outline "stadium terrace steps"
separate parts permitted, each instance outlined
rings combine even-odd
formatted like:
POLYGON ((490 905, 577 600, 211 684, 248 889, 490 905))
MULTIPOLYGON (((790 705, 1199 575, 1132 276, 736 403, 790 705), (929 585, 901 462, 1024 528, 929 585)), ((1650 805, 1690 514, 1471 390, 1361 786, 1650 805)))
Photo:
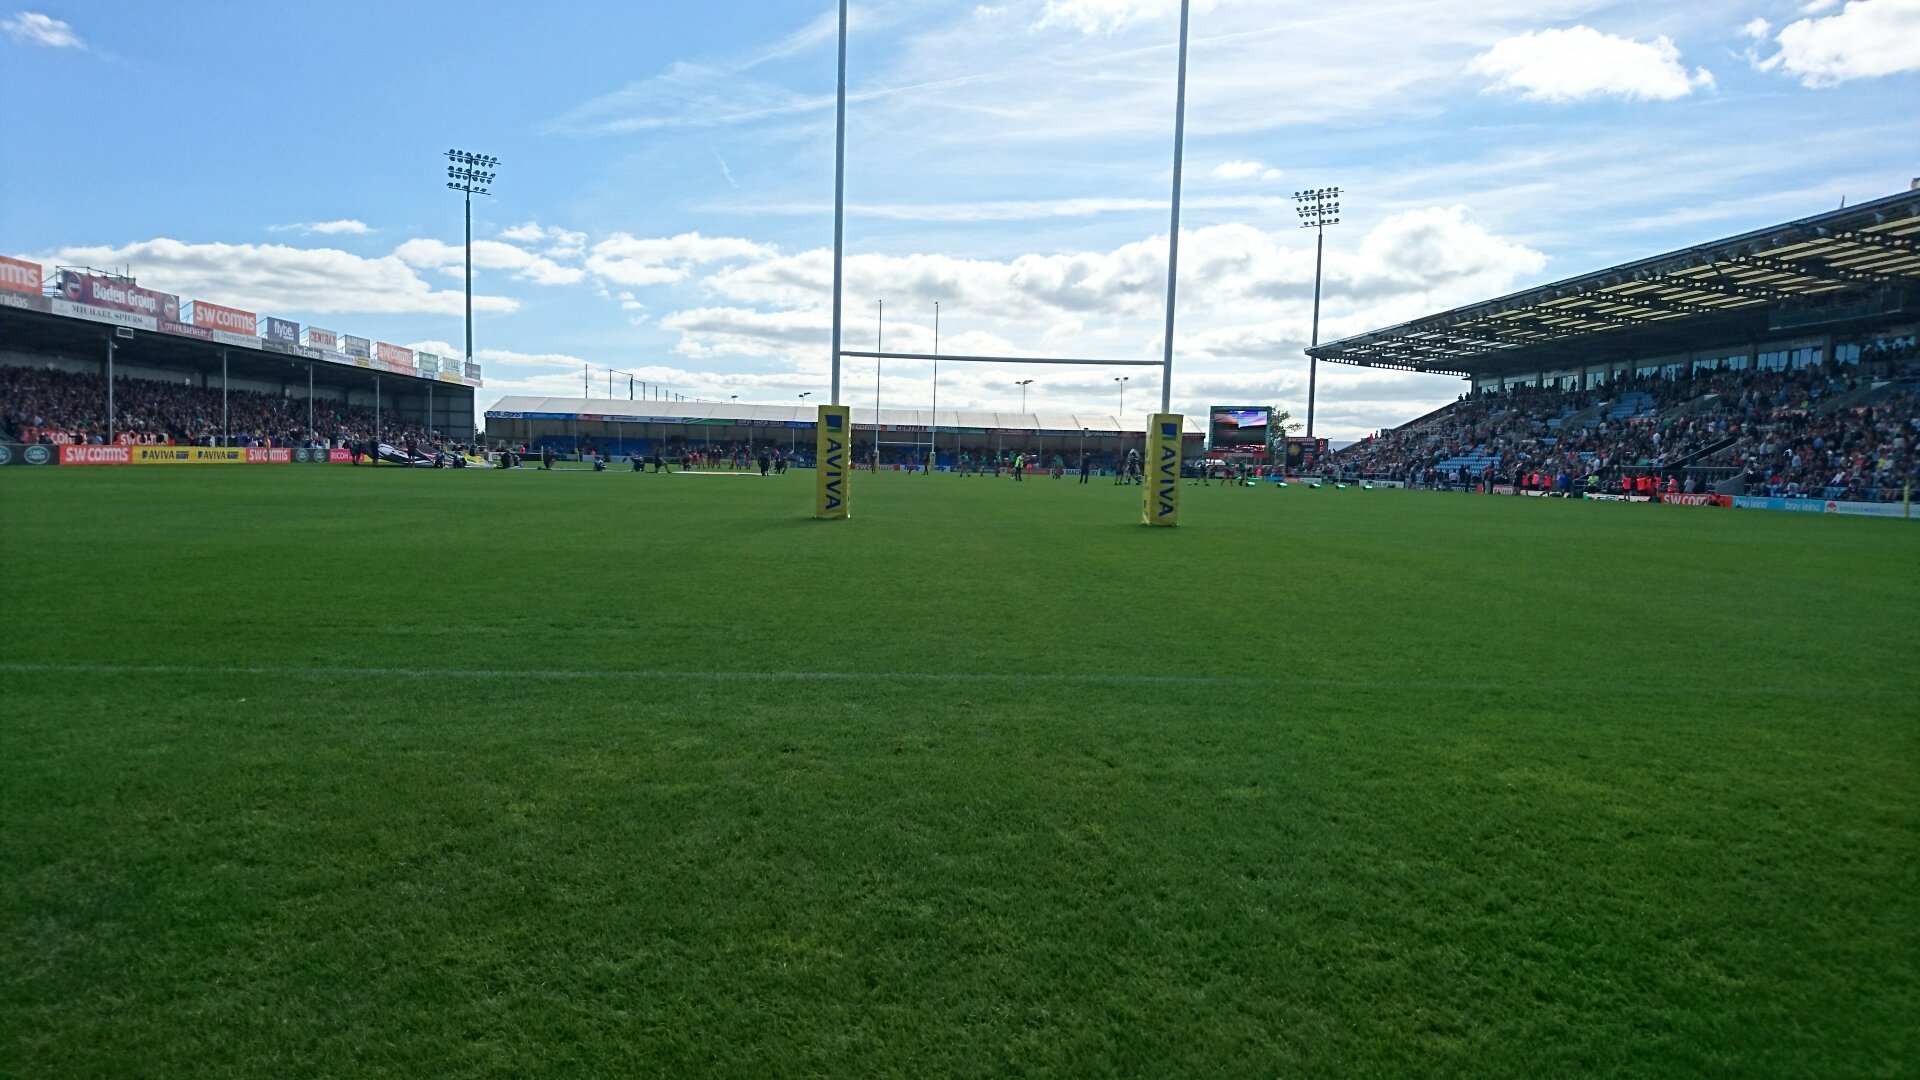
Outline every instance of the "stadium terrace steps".
POLYGON ((1452 456, 1437 463, 1434 467, 1442 472, 1452 472, 1464 469, 1476 474, 1483 472, 1490 466, 1497 465, 1499 458, 1498 454, 1488 452, 1483 444, 1475 447, 1471 453, 1452 456))
POLYGON ((1563 430, 1581 430, 1597 426, 1596 422, 1607 407, 1604 401, 1570 413, 1560 418, 1558 426, 1563 430))
POLYGON ((1721 453, 1738 444, 1742 439, 1736 435, 1729 435, 1710 444, 1706 447, 1668 464, 1665 468, 1670 469, 1682 468, 1708 459, 1713 456, 1721 453))
POLYGON ((1679 404, 1660 414, 1659 421, 1663 424, 1688 416, 1706 409, 1719 399, 1720 395, 1716 392, 1699 395, 1679 404))
POLYGON ((1620 420, 1652 415, 1656 412, 1656 401, 1651 395, 1638 391, 1632 391, 1624 394, 1612 404, 1605 417, 1610 420, 1620 420))
POLYGON ((1871 380, 1849 392, 1823 400, 1813 410, 1814 416, 1823 416, 1845 409, 1868 405, 1881 398, 1891 396, 1896 387, 1892 380, 1871 380))

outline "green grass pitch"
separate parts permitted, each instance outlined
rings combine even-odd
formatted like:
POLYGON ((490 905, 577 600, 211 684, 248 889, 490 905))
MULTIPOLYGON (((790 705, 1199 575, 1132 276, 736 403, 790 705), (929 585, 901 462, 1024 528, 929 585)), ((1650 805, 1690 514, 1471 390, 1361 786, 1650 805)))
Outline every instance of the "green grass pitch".
POLYGON ((811 521, 811 473, 759 478, 212 467, 0 470, 0 552, 0 1076, 1139 1075, 1896 1076, 1920 1064, 1920 527, 1898 521, 1375 491, 1186 488, 1182 528, 1138 526, 1139 489, 1051 480, 857 475, 850 522, 811 521))

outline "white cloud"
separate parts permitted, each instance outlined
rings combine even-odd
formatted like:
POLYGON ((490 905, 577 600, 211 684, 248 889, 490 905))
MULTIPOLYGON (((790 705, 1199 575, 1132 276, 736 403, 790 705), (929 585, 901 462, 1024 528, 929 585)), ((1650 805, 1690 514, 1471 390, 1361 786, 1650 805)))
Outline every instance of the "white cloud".
POLYGON ((340 219, 330 221, 299 223, 271 226, 267 230, 271 232, 292 232, 296 231, 311 234, 334 235, 363 235, 374 231, 363 222, 353 219, 340 219))
POLYGON ((1772 26, 1765 18, 1757 17, 1742 27, 1741 34, 1750 38, 1764 40, 1770 32, 1772 26))
POLYGON ((1217 179, 1236 181, 1256 178, 1266 181, 1278 179, 1282 175, 1279 170, 1268 167, 1257 161, 1235 159, 1218 164, 1211 171, 1211 175, 1217 179))
POLYGON ((1585 26, 1525 33, 1502 41, 1470 62, 1468 72, 1493 79, 1495 88, 1516 92, 1528 100, 1563 102, 1605 96, 1637 100, 1672 100, 1713 85, 1713 75, 1702 67, 1690 74, 1680 61, 1680 52, 1669 38, 1661 36, 1648 43, 1606 34, 1585 26))
POLYGON ((527 222, 502 231, 498 236, 501 240, 524 244, 547 244, 542 254, 551 259, 575 259, 584 254, 588 237, 585 232, 572 231, 550 226, 543 226, 536 222, 527 222))
MULTIPOLYGON (((143 286, 256 311, 281 311, 458 314, 465 308, 461 290, 435 290, 398 257, 365 258, 335 249, 245 244, 193 244, 162 238, 119 246, 62 247, 46 256, 47 263, 98 266, 131 265, 138 268, 143 286)), ((512 312, 519 303, 510 297, 476 294, 472 300, 477 311, 512 312)))
POLYGON ((831 320, 824 310, 797 310, 767 311, 738 307, 713 307, 678 311, 660 319, 660 326, 681 333, 678 351, 693 358, 707 358, 722 354, 757 356, 785 355, 795 347, 818 349, 826 342, 831 320))
MULTIPOLYGON (((591 362, 582 358, 562 353, 529 353, 497 348, 480 348, 475 353, 476 362, 498 365, 511 365, 516 367, 565 369, 576 373, 591 362)), ((437 338, 406 344, 408 348, 427 351, 442 356, 463 355, 464 349, 437 338)))
POLYGON ((84 48, 85 44, 73 31, 70 24, 40 13, 22 12, 0 21, 0 28, 4 28, 15 41, 36 46, 55 48, 84 48))
MULTIPOLYGON (((1809 87, 1829 86, 1852 80, 1920 70, 1920 0, 1851 0, 1835 15, 1801 19, 1783 27, 1775 38, 1780 50, 1759 64, 1763 70, 1782 70, 1809 87)), ((1803 10, 1812 14, 1830 9, 1833 5, 1810 5, 1803 10)))
MULTIPOLYGON (((1007 200, 937 203, 855 203, 847 206, 848 215, 901 221, 970 222, 1021 221, 1147 212, 1157 216, 1166 214, 1169 204, 1166 195, 1153 198, 1131 197, 1087 197, 1041 200, 1007 200)), ((1187 196, 1181 201, 1185 210, 1233 210, 1267 214, 1291 214, 1293 203, 1284 196, 1187 196)), ((707 207, 731 213, 807 216, 829 212, 830 203, 752 203, 707 207)))
MULTIPOLYGON (((512 270, 516 278, 540 285, 569 285, 585 280, 586 272, 579 267, 565 266, 512 244, 499 241, 477 240, 472 245, 473 266, 477 269, 512 270)), ((464 246, 431 239, 413 239, 402 243, 394 251, 395 256, 410 265, 437 269, 449 272, 464 272, 466 253, 464 246)))
MULTIPOLYGON (((847 296, 940 297, 950 319, 942 350, 958 352, 969 333, 982 342, 976 351, 1001 355, 1062 354, 1136 358, 1156 353, 1164 290, 1165 237, 1153 237, 1105 251, 1023 256, 1003 261, 932 255, 856 255, 845 262, 847 296)), ((1326 292, 1340 298, 1356 331, 1506 291, 1545 267, 1543 254, 1487 232, 1461 206, 1429 208, 1391 216, 1360 239, 1358 249, 1328 253, 1326 292)), ((1306 341, 1313 275, 1313 247, 1289 230, 1272 234, 1242 223, 1189 230, 1182 239, 1182 352, 1213 364, 1296 357, 1306 341)), ((818 249, 767 257, 717 270, 701 279, 702 286, 732 303, 672 312, 658 324, 681 335, 677 351, 706 361, 728 356, 779 357, 800 364, 825 353, 831 253, 818 249)), ((887 344, 906 351, 924 351, 932 343, 926 312, 888 304, 887 344)))
POLYGON ((586 268, 603 279, 619 284, 635 286, 660 284, 685 278, 690 265, 768 257, 775 249, 753 241, 730 237, 706 237, 695 231, 668 237, 656 238, 637 238, 627 233, 615 233, 595 244, 585 261, 586 268))
MULTIPOLYGON (((1032 28, 1038 30, 1059 27, 1075 29, 1085 34, 1114 34, 1137 23, 1176 18, 1179 11, 1181 0, 1046 0, 1044 9, 1032 28)), ((1204 14, 1213 8, 1212 0, 1201 0, 1192 7, 1193 14, 1204 14)))

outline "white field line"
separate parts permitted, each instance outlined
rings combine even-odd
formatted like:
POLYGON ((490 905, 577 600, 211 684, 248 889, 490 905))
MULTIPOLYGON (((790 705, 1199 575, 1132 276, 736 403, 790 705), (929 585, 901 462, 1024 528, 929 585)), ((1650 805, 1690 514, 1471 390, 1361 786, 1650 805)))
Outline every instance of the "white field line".
MULTIPOLYGON (((813 671, 435 668, 367 666, 117 664, 0 662, 0 673, 17 675, 68 674, 99 676, 243 676, 318 679, 419 679, 566 681, 871 682, 941 684, 1078 685, 1230 687, 1288 687, 1394 691, 1412 690, 1475 692, 1525 691, 1582 695, 1593 688, 1515 680, 1456 681, 1272 676, 1222 676, 1167 674, 1001 672, 987 673, 813 671)), ((1899 692, 1893 689, 1719 685, 1658 686, 1606 685, 1597 692, 1617 696, 1747 697, 1754 696, 1881 696, 1899 692)))

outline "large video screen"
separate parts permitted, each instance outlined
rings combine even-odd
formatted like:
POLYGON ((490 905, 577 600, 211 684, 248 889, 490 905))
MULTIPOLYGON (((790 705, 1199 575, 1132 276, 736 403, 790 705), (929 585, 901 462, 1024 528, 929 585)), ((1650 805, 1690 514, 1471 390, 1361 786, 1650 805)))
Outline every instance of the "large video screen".
POLYGON ((1266 407, 1215 406, 1210 411, 1210 445, 1216 448, 1253 447, 1265 448, 1268 444, 1268 432, 1271 421, 1271 409, 1266 407))

